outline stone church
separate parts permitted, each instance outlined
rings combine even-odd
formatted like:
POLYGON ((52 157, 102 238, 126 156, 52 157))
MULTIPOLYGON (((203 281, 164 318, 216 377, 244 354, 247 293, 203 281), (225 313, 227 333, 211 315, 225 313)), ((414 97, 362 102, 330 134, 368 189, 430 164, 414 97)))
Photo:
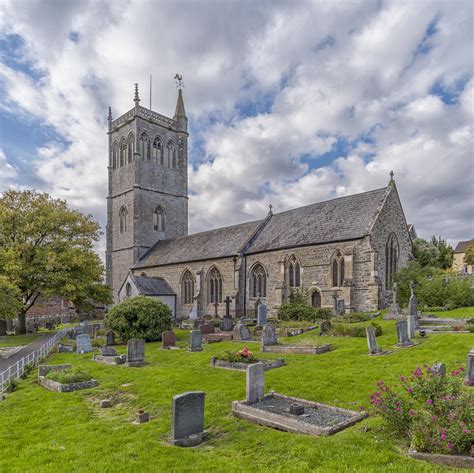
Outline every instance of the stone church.
POLYGON ((342 300, 346 311, 365 311, 383 308, 390 297, 393 274, 412 257, 412 241, 392 173, 387 187, 317 203, 279 213, 269 212, 264 219, 188 235, 188 140, 187 123, 182 90, 178 90, 176 110, 172 119, 141 106, 137 86, 135 86, 134 107, 113 121, 109 108, 108 127, 109 149, 107 216, 107 249, 106 253, 107 283, 112 287, 115 302, 140 294, 158 298, 169 305, 177 319, 208 315, 224 315, 228 304, 231 316, 253 315, 257 302, 266 303, 270 314, 275 315, 279 306, 287 301, 292 288, 307 288, 308 302, 315 307, 334 307, 336 300, 342 300))

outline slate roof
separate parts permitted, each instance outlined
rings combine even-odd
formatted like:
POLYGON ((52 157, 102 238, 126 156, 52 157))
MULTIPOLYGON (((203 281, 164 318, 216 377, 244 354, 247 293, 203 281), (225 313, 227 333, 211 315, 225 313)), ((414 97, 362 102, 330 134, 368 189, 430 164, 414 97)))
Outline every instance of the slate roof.
POLYGON ((135 264, 134 269, 154 266, 234 256, 246 246, 246 254, 300 246, 361 238, 370 233, 371 228, 381 208, 387 194, 387 188, 375 190, 322 202, 275 214, 266 222, 262 220, 240 224, 158 242, 135 264), (253 243, 248 241, 257 233, 253 243), (257 232, 262 227, 261 232, 257 232))
POLYGON ((459 242, 454 250, 454 253, 465 253, 470 243, 474 241, 474 239, 471 239, 471 240, 459 242))
POLYGON ((130 274, 137 288, 142 295, 152 296, 157 295, 175 295, 175 293, 172 289, 164 279, 160 277, 155 277, 137 276, 130 274))

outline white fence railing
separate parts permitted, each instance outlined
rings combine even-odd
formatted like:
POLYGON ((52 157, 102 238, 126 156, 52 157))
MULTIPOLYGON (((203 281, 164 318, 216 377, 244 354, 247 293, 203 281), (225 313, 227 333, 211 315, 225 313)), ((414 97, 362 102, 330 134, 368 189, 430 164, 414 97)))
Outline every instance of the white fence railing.
POLYGON ((69 327, 58 332, 43 344, 36 350, 25 356, 16 362, 7 369, 0 373, 0 401, 3 397, 3 395, 10 385, 12 379, 16 379, 22 376, 27 368, 27 367, 34 366, 48 355, 58 341, 62 339, 71 329, 69 327))

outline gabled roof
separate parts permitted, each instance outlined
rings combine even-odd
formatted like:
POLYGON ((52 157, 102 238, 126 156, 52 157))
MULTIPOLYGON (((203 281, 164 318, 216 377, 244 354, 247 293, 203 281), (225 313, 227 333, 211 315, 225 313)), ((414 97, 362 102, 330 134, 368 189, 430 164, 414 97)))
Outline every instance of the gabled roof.
POLYGON ((132 269, 228 257, 240 254, 245 248, 245 254, 249 254, 286 248, 348 240, 354 240, 368 235, 391 188, 387 187, 380 189, 334 199, 271 215, 265 219, 222 228, 157 242, 135 265, 132 269))
POLYGON ((472 240, 463 241, 459 242, 454 250, 454 253, 465 253, 467 249, 471 242, 474 242, 474 239, 470 239, 472 240))
POLYGON ((131 273, 130 276, 132 280, 135 284, 140 294, 149 296, 164 295, 175 295, 175 293, 172 289, 168 284, 164 278, 158 277, 136 276, 131 273))

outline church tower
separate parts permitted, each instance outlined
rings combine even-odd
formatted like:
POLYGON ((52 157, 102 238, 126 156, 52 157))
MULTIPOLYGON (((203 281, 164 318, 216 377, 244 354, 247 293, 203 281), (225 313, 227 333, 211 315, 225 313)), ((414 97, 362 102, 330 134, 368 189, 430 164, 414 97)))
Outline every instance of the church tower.
POLYGON ((135 84, 134 107, 123 115, 112 121, 111 108, 109 108, 108 124, 109 152, 106 243, 106 266, 107 284, 112 288, 114 301, 117 301, 117 294, 129 270, 146 251, 157 241, 187 235, 188 231, 187 122, 183 100, 181 76, 177 76, 179 89, 175 114, 172 119, 141 106, 137 84, 135 84))

